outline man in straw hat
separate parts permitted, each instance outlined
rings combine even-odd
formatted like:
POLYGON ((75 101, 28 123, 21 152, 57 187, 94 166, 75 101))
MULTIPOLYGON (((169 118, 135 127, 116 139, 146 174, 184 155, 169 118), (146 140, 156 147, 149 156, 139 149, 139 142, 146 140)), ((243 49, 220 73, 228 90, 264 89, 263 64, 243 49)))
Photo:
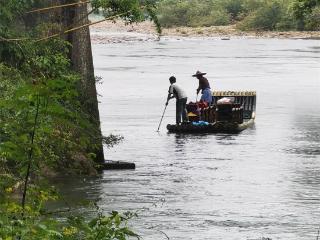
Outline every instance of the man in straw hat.
POLYGON ((199 85, 197 89, 197 96, 199 93, 201 89, 201 91, 202 95, 200 100, 202 100, 206 102, 210 105, 211 104, 213 99, 212 94, 212 93, 209 82, 208 82, 207 78, 206 78, 203 76, 207 74, 199 71, 198 71, 193 75, 192 76, 197 78, 199 81, 199 85))
POLYGON ((187 96, 185 92, 183 91, 181 87, 179 87, 176 83, 176 78, 173 76, 172 75, 169 79, 170 83, 171 84, 169 88, 167 100, 166 105, 168 105, 169 100, 173 98, 176 98, 176 123, 178 126, 181 122, 181 117, 183 121, 184 122, 188 122, 188 117, 186 107, 187 100, 187 96))

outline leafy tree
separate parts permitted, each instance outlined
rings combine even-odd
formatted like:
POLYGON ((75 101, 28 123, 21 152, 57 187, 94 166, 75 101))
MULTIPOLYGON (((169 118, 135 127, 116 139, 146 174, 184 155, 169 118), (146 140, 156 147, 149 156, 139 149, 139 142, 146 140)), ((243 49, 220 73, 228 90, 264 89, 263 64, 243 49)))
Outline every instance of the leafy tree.
POLYGON ((228 24, 230 21, 230 17, 227 11, 223 8, 221 4, 217 4, 215 1, 209 0, 210 1, 191 0, 185 1, 187 0, 177 1, 169 0, 165 0, 158 3, 157 13, 159 20, 160 24, 165 27, 180 26, 187 26, 194 27, 201 26, 224 25, 228 24))
POLYGON ((292 7, 295 18, 298 20, 298 28, 299 30, 303 30, 305 26, 305 21, 309 14, 311 14, 314 7, 319 6, 320 2, 319 0, 296 0, 292 3, 292 7))
POLYGON ((267 3, 255 11, 249 14, 239 25, 240 28, 244 30, 275 30, 278 22, 279 22, 283 13, 283 9, 281 5, 276 1, 274 2, 267 3))
POLYGON ((307 30, 320 31, 320 6, 315 6, 317 7, 313 8, 311 13, 307 15, 306 19, 305 20, 305 29, 307 30))
POLYGON ((244 0, 225 0, 227 1, 223 1, 222 4, 224 8, 231 17, 232 21, 240 20, 239 19, 243 11, 244 11, 244 0))
POLYGON ((158 33, 161 34, 161 28, 158 21, 155 11, 156 5, 158 1, 156 0, 120 0, 116 1, 112 0, 92 0, 91 3, 94 12, 101 13, 107 18, 111 16, 117 16, 122 19, 126 21, 127 23, 140 22, 148 19, 154 22, 157 28, 158 33))

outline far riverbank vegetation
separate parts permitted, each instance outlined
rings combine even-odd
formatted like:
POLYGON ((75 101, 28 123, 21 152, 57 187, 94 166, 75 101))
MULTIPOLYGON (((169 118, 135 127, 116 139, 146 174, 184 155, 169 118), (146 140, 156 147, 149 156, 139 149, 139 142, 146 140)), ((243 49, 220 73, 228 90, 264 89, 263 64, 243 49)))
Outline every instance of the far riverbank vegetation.
POLYGON ((304 31, 320 31, 320 0, 208 0, 204 1, 200 0, 160 0, 158 3, 158 8, 157 12, 159 17, 160 24, 166 28, 187 26, 185 27, 203 27, 216 26, 235 25, 239 30, 248 31, 289 31, 293 30, 304 31))

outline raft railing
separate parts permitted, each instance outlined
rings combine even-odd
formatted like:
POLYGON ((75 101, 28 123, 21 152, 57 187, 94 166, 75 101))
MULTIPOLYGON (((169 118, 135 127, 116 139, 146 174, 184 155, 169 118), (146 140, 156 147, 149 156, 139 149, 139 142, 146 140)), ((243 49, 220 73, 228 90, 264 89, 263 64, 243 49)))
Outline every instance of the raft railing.
POLYGON ((214 91, 213 94, 214 103, 215 103, 220 99, 224 97, 232 97, 234 98, 234 102, 235 104, 239 104, 240 106, 243 110, 243 114, 242 119, 250 119, 253 117, 253 113, 256 111, 256 91, 214 91))

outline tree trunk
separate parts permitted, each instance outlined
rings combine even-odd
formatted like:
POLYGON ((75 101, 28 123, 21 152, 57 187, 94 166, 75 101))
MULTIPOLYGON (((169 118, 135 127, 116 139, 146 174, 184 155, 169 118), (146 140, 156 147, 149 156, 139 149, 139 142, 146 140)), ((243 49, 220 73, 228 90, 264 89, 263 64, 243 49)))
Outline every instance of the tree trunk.
MULTIPOLYGON (((72 45, 70 55, 73 69, 81 75, 81 82, 79 88, 80 101, 81 101, 83 108, 82 110, 90 116, 90 120, 94 125, 95 129, 94 134, 96 134, 97 144, 98 148, 95 150, 96 158, 96 162, 100 163, 104 162, 104 155, 103 150, 101 129, 96 87, 96 82, 94 72, 93 60, 92 56, 91 41, 89 27, 86 27, 69 33, 68 40, 72 45)), ((88 16, 87 17, 88 11, 87 4, 76 5, 64 9, 67 22, 66 27, 68 28, 80 26, 89 23, 88 16)), ((72 3, 76 0, 67 0, 66 3, 72 3)))
MULTIPOLYGON (((104 158, 103 147, 97 96, 96 85, 93 62, 89 27, 85 27, 68 33, 69 34, 63 36, 71 45, 69 55, 72 65, 73 70, 81 75, 81 80, 78 89, 80 100, 82 107, 82 111, 88 115, 92 124, 93 124, 95 129, 89 130, 90 134, 94 134, 97 148, 87 150, 96 153, 96 163, 104 163, 104 158)), ((28 15, 25 19, 26 27, 35 26, 37 22, 44 22, 59 23, 61 30, 65 30, 80 26, 89 23, 87 4, 77 4, 77 5, 54 9, 45 13, 28 15)), ((41 1, 41 6, 54 6, 78 2, 81 0, 47 0, 45 1, 41 1)), ((40 3, 35 3, 35 8, 40 7, 40 3)), ((58 33, 56 31, 51 33, 58 33)))

